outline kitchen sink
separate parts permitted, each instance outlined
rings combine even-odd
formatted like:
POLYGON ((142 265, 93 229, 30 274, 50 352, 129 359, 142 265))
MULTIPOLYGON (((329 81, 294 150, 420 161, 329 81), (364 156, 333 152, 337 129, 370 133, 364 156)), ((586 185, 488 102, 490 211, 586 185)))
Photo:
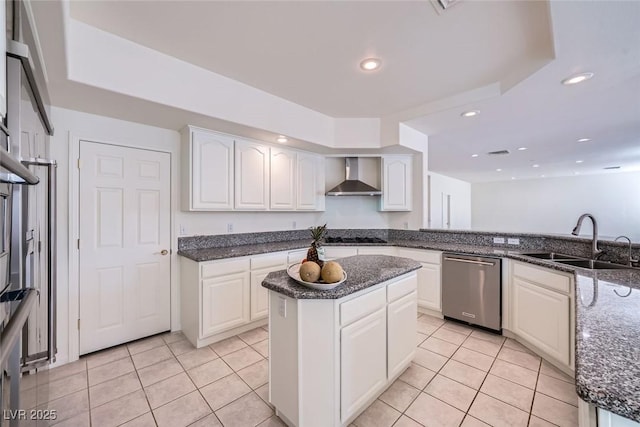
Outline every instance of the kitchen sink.
POLYGON ((544 253, 538 252, 536 253, 521 253, 521 255, 527 256, 540 259, 556 261, 559 260, 580 260, 584 259, 579 257, 551 252, 546 252, 544 253))
POLYGON ((633 268, 628 266, 601 261, 597 261, 586 259, 575 259, 573 260, 558 260, 554 261, 562 264, 569 265, 582 268, 591 269, 631 269, 633 268))

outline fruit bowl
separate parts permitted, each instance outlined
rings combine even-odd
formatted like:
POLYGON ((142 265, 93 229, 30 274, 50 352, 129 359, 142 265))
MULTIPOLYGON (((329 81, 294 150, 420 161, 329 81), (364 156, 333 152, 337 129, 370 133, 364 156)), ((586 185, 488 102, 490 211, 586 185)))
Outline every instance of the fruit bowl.
POLYGON ((305 281, 300 278, 299 270, 302 263, 291 264, 287 269, 287 272, 290 277, 302 285, 313 289, 320 290, 330 290, 344 282, 347 278, 346 272, 343 272, 343 277, 340 281, 333 283, 327 283, 321 280, 317 282, 309 282, 305 281))

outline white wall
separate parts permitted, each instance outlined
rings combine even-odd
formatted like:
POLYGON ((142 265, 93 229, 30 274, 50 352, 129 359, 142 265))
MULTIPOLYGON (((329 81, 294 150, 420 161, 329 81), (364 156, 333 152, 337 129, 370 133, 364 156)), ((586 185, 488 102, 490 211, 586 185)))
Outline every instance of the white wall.
POLYGON ((430 204, 429 208, 430 214, 429 228, 440 229, 445 228, 462 230, 471 228, 471 184, 467 182, 435 173, 429 171, 430 189, 430 204), (450 222, 449 226, 446 225, 446 196, 450 196, 450 222))
MULTIPOLYGON (((527 232, 570 234, 579 216, 587 212, 592 214, 597 218, 600 236, 613 237, 623 234, 637 241, 640 240, 640 172, 630 172, 583 176, 551 178, 516 181, 472 184, 472 226, 473 230, 527 232)), ((590 236, 591 230, 590 224, 583 224, 582 236, 590 236)))

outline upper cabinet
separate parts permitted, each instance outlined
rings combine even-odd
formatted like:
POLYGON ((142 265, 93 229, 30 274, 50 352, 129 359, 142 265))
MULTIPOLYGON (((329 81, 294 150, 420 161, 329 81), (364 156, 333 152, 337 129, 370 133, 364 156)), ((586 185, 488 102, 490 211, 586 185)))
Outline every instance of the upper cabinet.
POLYGON ((270 208, 273 210, 294 210, 296 207, 296 183, 297 155, 294 151, 273 147, 272 146, 271 151, 270 197, 270 208))
POLYGON ((235 208, 243 210, 266 210, 269 206, 269 166, 270 162, 269 147, 260 144, 247 141, 236 140, 235 151, 235 208))
POLYGON ((382 193, 380 211, 412 211, 412 156, 408 155, 395 155, 393 156, 384 156, 381 163, 382 173, 382 193))
POLYGON ((229 136, 192 127, 188 127, 183 130, 182 176, 183 187, 182 196, 183 210, 228 210, 234 208, 234 139, 229 136))
POLYGON ((324 158, 318 155, 268 145, 195 127, 189 126, 182 131, 183 144, 182 159, 182 209, 189 211, 248 210, 311 211, 324 210, 324 158))
POLYGON ((320 156, 307 153, 298 152, 297 155, 297 163, 296 170, 297 188, 296 209, 313 211, 324 210, 324 206, 325 196, 324 192, 325 186, 325 175, 324 158, 320 156))

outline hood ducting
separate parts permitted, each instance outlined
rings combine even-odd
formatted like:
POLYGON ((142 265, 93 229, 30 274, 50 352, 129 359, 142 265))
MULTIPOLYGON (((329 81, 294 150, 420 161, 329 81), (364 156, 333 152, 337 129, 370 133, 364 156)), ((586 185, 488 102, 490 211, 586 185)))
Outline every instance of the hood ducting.
POLYGON ((326 193, 329 196, 375 196, 382 195, 381 191, 375 188, 370 185, 358 180, 358 157, 345 157, 346 175, 346 179, 341 183, 326 193))

